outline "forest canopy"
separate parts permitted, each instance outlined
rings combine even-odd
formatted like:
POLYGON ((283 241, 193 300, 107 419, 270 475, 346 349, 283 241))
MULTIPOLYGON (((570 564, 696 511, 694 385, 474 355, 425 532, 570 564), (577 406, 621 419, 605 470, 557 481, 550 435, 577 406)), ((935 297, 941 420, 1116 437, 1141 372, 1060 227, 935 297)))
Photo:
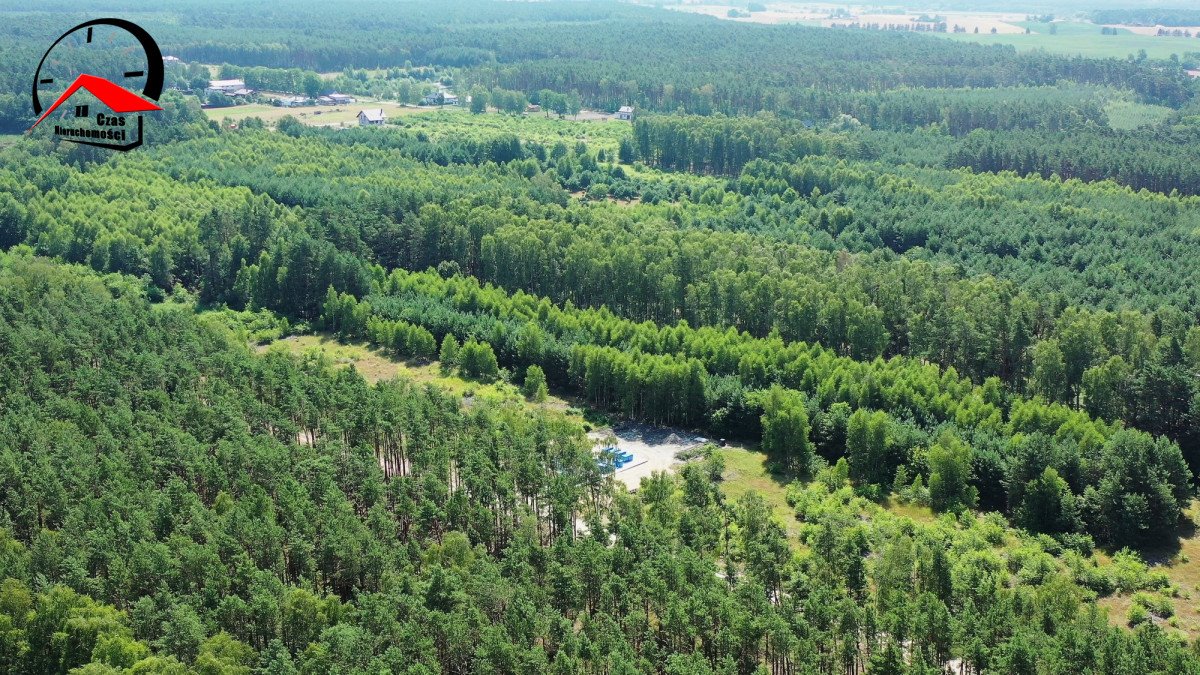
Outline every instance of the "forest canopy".
MULTIPOLYGON (((147 144, 131 153, 107 153, 37 133, 0 141, 0 673, 148 673, 867 673, 1200 673, 1200 617, 1192 608, 1196 477, 1200 474, 1200 180, 1200 105, 1189 59, 1070 57, 904 33, 734 22, 643 5, 609 2, 242 2, 50 0, 35 7, 0 1, 0 131, 29 128, 28 79, 48 40, 99 10, 136 17, 169 54, 161 112, 147 116, 147 144), (621 426, 700 440, 627 486, 610 448, 621 426), (309 101, 337 91, 389 110, 386 125, 357 126, 350 111, 309 101), (205 92, 212 77, 245 79, 252 100, 205 92)), ((100 54, 76 65, 107 74, 125 72, 119 58, 100 54)), ((1163 19, 1142 9, 1121 20, 1163 19)))

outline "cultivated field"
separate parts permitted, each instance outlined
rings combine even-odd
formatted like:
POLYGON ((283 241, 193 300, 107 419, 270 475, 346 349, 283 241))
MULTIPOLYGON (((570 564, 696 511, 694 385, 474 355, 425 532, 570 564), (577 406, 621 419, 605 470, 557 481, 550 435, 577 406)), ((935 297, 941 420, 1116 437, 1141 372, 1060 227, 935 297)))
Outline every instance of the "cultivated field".
POLYGON ((1101 26, 1091 23, 1058 21, 1053 24, 1020 22, 1023 31, 1027 26, 1031 33, 1005 34, 938 34, 948 38, 978 42, 986 44, 1004 44, 1013 46, 1020 50, 1042 49, 1052 52, 1098 58, 1124 58, 1144 50, 1149 58, 1168 59, 1172 54, 1181 55, 1189 51, 1200 52, 1200 38, 1160 37, 1150 34, 1135 34, 1130 28, 1122 27, 1116 35, 1101 35, 1101 26))
POLYGON ((766 11, 745 13, 745 4, 708 3, 673 6, 676 10, 702 14, 732 21, 769 24, 794 24, 829 27, 853 24, 901 24, 923 15, 941 17, 950 27, 959 26, 966 32, 931 33, 946 38, 990 44, 1010 45, 1020 50, 1044 49, 1049 52, 1101 58, 1109 57, 1122 58, 1145 51, 1148 57, 1162 59, 1188 52, 1200 52, 1200 27, 1180 28, 1192 32, 1193 37, 1158 37, 1156 27, 1126 26, 1107 26, 1119 30, 1117 35, 1102 35, 1103 26, 1083 21, 1057 21, 1052 24, 1026 21, 1026 13, 1002 12, 973 12, 909 9, 888 13, 881 12, 875 7, 796 2, 765 3, 766 11), (845 10, 849 15, 832 18, 837 10, 845 10), (733 18, 729 14, 732 9, 742 14, 733 18))

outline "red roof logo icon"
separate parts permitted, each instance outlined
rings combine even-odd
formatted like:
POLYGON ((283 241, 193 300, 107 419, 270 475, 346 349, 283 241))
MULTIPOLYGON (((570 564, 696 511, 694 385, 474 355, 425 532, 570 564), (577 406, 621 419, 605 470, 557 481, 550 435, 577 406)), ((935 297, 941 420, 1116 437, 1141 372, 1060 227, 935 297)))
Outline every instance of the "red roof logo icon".
POLYGON ((119 114, 162 110, 153 102, 143 98, 103 78, 81 73, 71 85, 39 118, 29 130, 33 130, 49 115, 81 88, 85 89, 114 112, 119 114))

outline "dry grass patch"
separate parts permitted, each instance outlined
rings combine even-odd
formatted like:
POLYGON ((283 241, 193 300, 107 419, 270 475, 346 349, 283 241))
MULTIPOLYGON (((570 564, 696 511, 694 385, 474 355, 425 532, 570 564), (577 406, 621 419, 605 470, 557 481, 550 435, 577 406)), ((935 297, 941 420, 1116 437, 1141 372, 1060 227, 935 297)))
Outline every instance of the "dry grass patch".
POLYGON ((564 414, 583 422, 582 415, 576 413, 567 400, 551 395, 544 403, 534 403, 526 400, 517 387, 505 382, 482 383, 443 372, 438 362, 402 361, 364 342, 344 343, 327 334, 291 336, 255 349, 261 353, 271 350, 282 350, 296 355, 319 354, 330 360, 336 368, 353 367, 371 384, 398 377, 433 386, 464 398, 488 400, 493 402, 535 407, 564 414))

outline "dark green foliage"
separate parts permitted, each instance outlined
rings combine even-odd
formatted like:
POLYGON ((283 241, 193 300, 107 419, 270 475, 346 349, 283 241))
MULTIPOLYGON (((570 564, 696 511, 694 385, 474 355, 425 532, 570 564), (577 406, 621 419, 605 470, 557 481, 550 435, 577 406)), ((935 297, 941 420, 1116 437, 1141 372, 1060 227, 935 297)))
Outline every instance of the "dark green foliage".
MULTIPOLYGON (((1195 92, 1179 62, 1069 58, 906 35, 740 24, 621 3, 293 2, 284 9, 165 0, 151 13, 120 0, 104 11, 133 11, 183 64, 168 66, 168 87, 202 90, 212 65, 259 88, 315 94, 333 89, 412 102, 439 84, 473 96, 472 112, 408 116, 385 129, 313 129, 295 118, 222 129, 205 121, 196 99, 168 90, 147 147, 119 157, 31 138, 0 151, 0 271, 0 671, 17 675, 52 672, 353 673, 800 673, 1197 673, 1196 656, 1150 618, 1170 616, 1170 603, 1143 596, 1135 632, 1108 625, 1091 594, 1162 587, 1127 550, 1101 570, 1076 551, 1162 544, 1176 535, 1200 460, 1200 348, 1197 243, 1195 92), (312 327, 483 382, 513 381, 531 401, 545 401, 550 386, 586 411, 761 442, 773 469, 803 478, 787 490, 796 521, 752 490, 726 501, 724 456, 710 447, 672 474, 652 474, 631 495, 603 476, 581 427, 551 407, 463 399, 400 379, 369 385, 353 367, 247 347, 312 327), (1116 99, 1176 107, 1159 127, 1111 131, 1104 107, 1116 99), (888 495, 933 506, 938 521, 921 525, 882 511, 888 495), (636 105, 635 125, 552 120, 636 105)), ((29 63, 80 2, 48 0, 0 27, 0 131, 27 128, 29 63)), ((116 58, 78 65, 115 74, 116 58)))

